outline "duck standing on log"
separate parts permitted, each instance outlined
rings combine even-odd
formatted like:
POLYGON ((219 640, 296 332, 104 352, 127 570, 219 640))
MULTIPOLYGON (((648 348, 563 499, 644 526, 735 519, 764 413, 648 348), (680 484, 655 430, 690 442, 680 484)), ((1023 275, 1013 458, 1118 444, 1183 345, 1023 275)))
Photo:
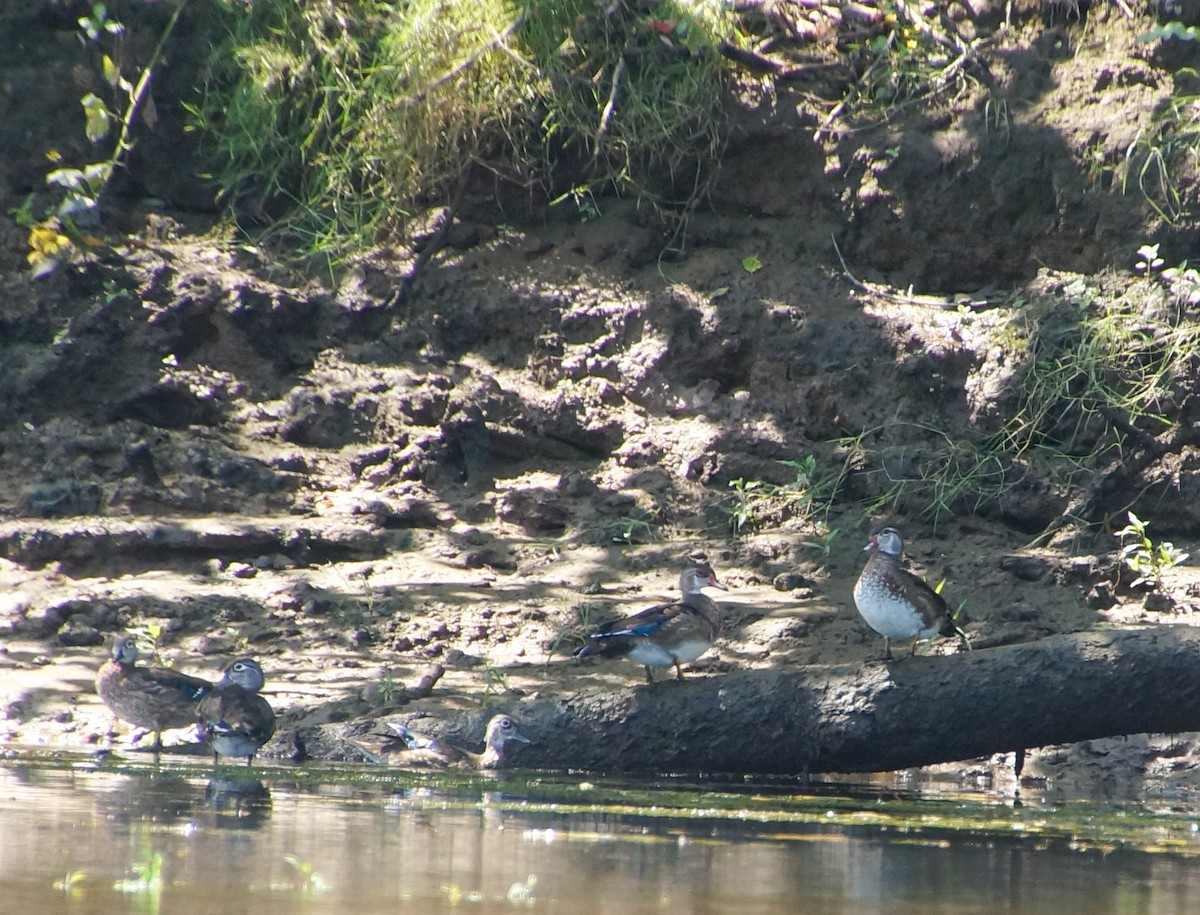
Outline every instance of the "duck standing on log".
POLYGON ((912 640, 912 654, 915 654, 917 641, 931 639, 938 635, 953 635, 957 631, 943 598, 923 580, 902 566, 903 540, 898 530, 892 527, 885 527, 872 534, 864 552, 872 553, 854 587, 853 594, 858 611, 870 627, 885 638, 885 659, 892 660, 891 640, 912 640))
POLYGON ((674 666, 677 680, 683 680, 681 664, 695 660, 711 648, 721 631, 724 614, 717 603, 702 592, 707 587, 729 590, 718 578, 705 557, 697 554, 681 574, 679 585, 682 596, 680 600, 651 607, 631 616, 605 624, 591 634, 587 643, 575 651, 575 656, 581 658, 597 655, 610 658, 627 657, 645 666, 647 682, 653 682, 652 668, 674 666))

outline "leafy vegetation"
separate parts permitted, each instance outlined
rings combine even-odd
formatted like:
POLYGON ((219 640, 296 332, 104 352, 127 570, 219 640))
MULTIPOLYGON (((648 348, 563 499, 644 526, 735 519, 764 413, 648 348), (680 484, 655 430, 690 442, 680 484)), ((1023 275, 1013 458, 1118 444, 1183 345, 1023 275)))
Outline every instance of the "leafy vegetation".
POLYGON ((800 461, 784 460, 778 462, 795 473, 794 480, 781 484, 738 478, 730 481, 729 486, 732 491, 726 503, 730 529, 735 534, 742 534, 750 528, 771 524, 776 525, 791 521, 803 523, 816 523, 827 515, 839 482, 837 478, 819 475, 815 455, 808 455, 800 461))
MULTIPOLYGON (((152 75, 163 56, 164 48, 186 5, 186 0, 174 6, 146 63, 136 71, 136 83, 117 47, 126 26, 111 16, 105 4, 97 2, 78 22, 82 35, 99 55, 99 68, 111 97, 107 100, 90 91, 79 100, 84 112, 84 128, 87 141, 103 150, 102 158, 78 167, 59 166, 48 173, 45 181, 59 192, 56 204, 39 217, 33 213, 31 200, 12 212, 18 224, 29 230, 27 258, 33 278, 41 278, 101 240, 90 233, 100 222, 101 198, 108 184, 133 147, 132 130, 139 117, 153 122, 153 103, 148 93, 152 75), (110 145, 106 142, 115 129, 116 135, 110 145)), ((62 157, 56 149, 47 153, 51 164, 59 164, 62 157)))
POLYGON ((1147 531, 1148 524, 1131 511, 1127 513, 1129 524, 1115 534, 1121 541, 1120 558, 1124 567, 1136 576, 1129 586, 1136 589, 1142 587, 1153 590, 1161 586, 1163 572, 1186 561, 1190 555, 1176 549, 1170 541, 1153 542, 1147 531))

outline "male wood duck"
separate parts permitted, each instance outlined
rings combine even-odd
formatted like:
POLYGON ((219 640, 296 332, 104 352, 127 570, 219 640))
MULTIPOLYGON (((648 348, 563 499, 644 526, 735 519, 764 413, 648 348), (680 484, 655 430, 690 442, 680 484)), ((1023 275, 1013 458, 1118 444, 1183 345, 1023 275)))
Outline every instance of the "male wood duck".
POLYGON ((918 577, 902 567, 903 540, 896 528, 884 527, 872 535, 864 551, 872 553, 854 587, 854 599, 858 610, 868 625, 885 638, 885 659, 892 660, 891 643, 893 639, 912 640, 912 653, 916 654, 916 641, 930 639, 939 634, 952 635, 956 631, 943 598, 918 577))
POLYGON ((701 591, 704 587, 728 590, 726 586, 718 581, 714 571, 705 559, 698 557, 695 562, 684 569, 678 584, 683 597, 678 601, 649 608, 626 618, 604 624, 592 635, 587 643, 575 651, 575 656, 629 657, 645 666, 647 682, 653 682, 651 668, 674 666, 677 680, 683 680, 681 664, 695 660, 712 647, 721 629, 723 613, 718 605, 701 591))
POLYGON ((508 715, 493 716, 487 726, 484 751, 478 754, 459 748, 439 739, 416 734, 402 725, 391 725, 392 733, 384 735, 370 735, 358 739, 346 738, 347 742, 363 752, 370 762, 404 768, 474 768, 485 770, 501 768, 505 762, 504 745, 511 741, 530 743, 529 739, 520 732, 515 723, 508 715))
POLYGON ((136 639, 128 635, 120 635, 114 641, 111 657, 100 666, 96 679, 96 691, 115 717, 155 733, 153 749, 156 754, 162 750, 162 730, 170 728, 184 727, 195 723, 198 703, 214 686, 205 679, 186 675, 166 667, 137 667, 139 652, 136 639))
POLYGON ((225 670, 222 678, 201 701, 197 710, 201 726, 213 751, 214 763, 222 756, 246 757, 247 766, 251 765, 254 754, 275 732, 275 715, 270 705, 259 693, 265 682, 265 676, 259 663, 248 657, 232 662, 225 670))

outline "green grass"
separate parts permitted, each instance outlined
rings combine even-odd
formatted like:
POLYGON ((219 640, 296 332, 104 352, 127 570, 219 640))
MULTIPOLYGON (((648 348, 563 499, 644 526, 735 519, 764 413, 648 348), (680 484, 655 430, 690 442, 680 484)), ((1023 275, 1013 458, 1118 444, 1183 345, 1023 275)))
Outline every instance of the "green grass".
POLYGON ((1153 210, 1168 223, 1174 224, 1189 211, 1181 186, 1184 173, 1194 172, 1200 150, 1200 96, 1188 93, 1172 95, 1154 114, 1151 132, 1140 132, 1126 153, 1127 164, 1122 191, 1128 191, 1132 182, 1153 210))
POLYGON ((430 207, 456 206, 469 185, 521 188, 527 194, 595 204, 595 192, 632 193, 665 207, 686 210, 703 191, 724 146, 723 98, 728 72, 716 47, 733 30, 720 4, 661 2, 651 7, 628 0, 611 10, 586 0, 513 3, 506 0, 419 0, 399 6, 377 0, 258 1, 225 9, 223 38, 214 44, 203 100, 192 108, 193 120, 209 142, 216 178, 243 226, 305 251, 338 257, 405 234, 430 207), (573 175, 568 192, 555 190, 560 170, 573 175))

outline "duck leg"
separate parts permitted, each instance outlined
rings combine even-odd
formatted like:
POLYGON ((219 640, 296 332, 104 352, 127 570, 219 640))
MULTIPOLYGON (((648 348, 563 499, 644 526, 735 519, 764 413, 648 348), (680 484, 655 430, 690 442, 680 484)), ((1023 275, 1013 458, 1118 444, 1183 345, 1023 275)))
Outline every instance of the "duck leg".
POLYGON ((891 641, 889 637, 885 636, 885 660, 893 660, 893 656, 891 652, 890 641, 891 641))
POLYGON ((682 681, 684 678, 682 670, 680 664, 677 659, 674 663, 677 681, 682 681))

